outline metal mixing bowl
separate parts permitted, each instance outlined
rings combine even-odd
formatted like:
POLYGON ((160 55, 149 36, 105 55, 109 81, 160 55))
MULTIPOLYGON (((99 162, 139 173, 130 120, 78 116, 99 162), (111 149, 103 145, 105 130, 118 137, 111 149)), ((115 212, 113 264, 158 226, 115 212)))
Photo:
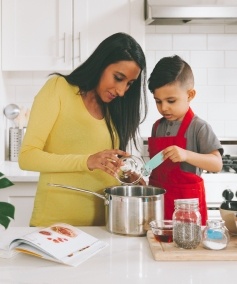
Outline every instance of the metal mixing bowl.
POLYGON ((237 201, 225 201, 221 204, 220 209, 220 214, 222 218, 225 222, 225 224, 231 235, 237 235, 237 201))

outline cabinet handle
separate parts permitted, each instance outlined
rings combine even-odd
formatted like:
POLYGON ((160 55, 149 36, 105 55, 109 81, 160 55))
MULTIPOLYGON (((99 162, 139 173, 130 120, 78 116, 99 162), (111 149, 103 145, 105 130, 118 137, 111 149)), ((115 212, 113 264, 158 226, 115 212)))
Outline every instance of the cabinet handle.
POLYGON ((66 61, 66 34, 64 31, 64 39, 63 37, 64 43, 64 54, 63 59, 64 57, 64 64, 66 61))
POLYGON ((63 38, 59 38, 58 43, 57 50, 57 54, 56 58, 59 59, 63 59, 64 63, 66 62, 66 34, 64 31, 63 38), (63 54, 61 57, 60 54, 61 48, 60 50, 61 45, 61 41, 63 41, 63 54))
POLYGON ((79 31, 78 38, 79 45, 78 49, 79 47, 78 51, 79 49, 79 54, 78 59, 79 57, 79 62, 81 62, 81 40, 80 33, 79 31))

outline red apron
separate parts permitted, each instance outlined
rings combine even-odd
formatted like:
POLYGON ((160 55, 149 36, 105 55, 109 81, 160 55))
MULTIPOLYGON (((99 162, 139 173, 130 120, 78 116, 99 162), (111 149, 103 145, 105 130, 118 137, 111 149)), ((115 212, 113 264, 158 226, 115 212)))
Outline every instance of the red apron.
MULTIPOLYGON (((206 225, 207 215, 207 211, 205 195, 205 191, 203 179, 199 176, 193 173, 183 171, 180 167, 180 163, 173 163, 170 159, 166 159, 162 164, 153 170, 149 178, 149 184, 153 186, 164 188, 166 192, 164 196, 164 205, 165 211, 164 215, 165 219, 171 219, 174 211, 174 200, 176 199, 199 198, 199 208, 202 218, 202 225, 206 225)), ((178 132, 176 136, 164 137, 149 137, 148 140, 149 154, 151 158, 159 152, 167 147, 172 145, 176 145, 186 150, 186 139, 184 136, 189 125, 194 115, 190 107, 182 122, 178 132)), ((156 131, 159 123, 159 119, 155 125, 154 130, 156 131)))

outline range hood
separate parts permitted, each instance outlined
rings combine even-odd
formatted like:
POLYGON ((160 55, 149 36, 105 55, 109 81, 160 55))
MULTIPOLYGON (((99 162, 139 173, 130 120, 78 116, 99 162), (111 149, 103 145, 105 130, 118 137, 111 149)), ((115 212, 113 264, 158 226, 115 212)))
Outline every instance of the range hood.
POLYGON ((237 5, 233 6, 222 5, 217 5, 218 0, 217 1, 207 0, 203 1, 195 0, 181 0, 177 1, 173 0, 168 0, 164 1, 160 0, 145 0, 145 20, 147 25, 174 25, 197 24, 231 24, 237 25, 237 5))

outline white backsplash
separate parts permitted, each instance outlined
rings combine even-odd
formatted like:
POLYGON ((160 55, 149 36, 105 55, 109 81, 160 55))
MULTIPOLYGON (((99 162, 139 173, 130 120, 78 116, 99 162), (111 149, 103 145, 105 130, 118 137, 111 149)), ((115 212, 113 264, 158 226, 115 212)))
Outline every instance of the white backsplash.
MULTIPOLYGON (((170 56, 176 54, 180 56, 190 64, 193 70, 195 78, 195 86, 197 94, 191 105, 195 113, 207 121, 211 124, 218 137, 237 137, 237 31, 237 25, 225 25, 201 26, 183 25, 181 26, 147 26, 146 31, 145 54, 146 52, 148 71, 148 77, 158 60, 165 56, 170 56)), ((47 79, 49 71, 41 72, 15 71, 17 72, 3 72, 2 75, 1 97, 4 98, 0 105, 3 107, 10 103, 15 103, 20 106, 30 108, 32 104, 34 97, 47 79)), ((152 125, 156 119, 160 117, 155 105, 152 94, 148 90, 149 106, 149 112, 146 120, 141 126, 140 130, 141 136, 146 137, 150 135, 152 125)), ((10 122, 3 117, 4 124, 4 129, 8 129, 10 122)), ((5 151, 1 151, 0 156, 0 160, 7 159, 5 151)), ((1 145, 4 140, 0 140, 1 145)), ((4 144, 0 147, 4 149, 4 144)))

